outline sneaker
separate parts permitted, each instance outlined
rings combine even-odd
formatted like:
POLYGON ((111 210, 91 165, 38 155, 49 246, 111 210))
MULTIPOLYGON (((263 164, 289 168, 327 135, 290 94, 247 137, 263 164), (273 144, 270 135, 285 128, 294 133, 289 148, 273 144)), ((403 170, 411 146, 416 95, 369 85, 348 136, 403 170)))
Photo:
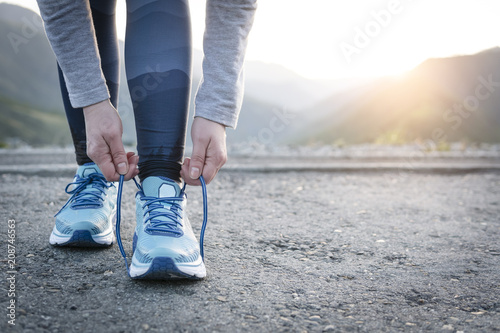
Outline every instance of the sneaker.
POLYGON ((66 203, 55 216, 56 220, 55 225, 49 239, 50 244, 62 246, 97 247, 108 246, 112 244, 114 239, 113 228, 113 223, 116 213, 116 197, 117 191, 115 185, 111 182, 107 182, 103 174, 95 163, 88 163, 79 167, 72 183, 68 184, 65 190, 67 193, 72 195, 66 203))
POLYGON ((177 183, 167 178, 153 176, 145 178, 136 195, 136 212, 137 224, 133 240, 133 255, 129 273, 132 278, 163 279, 189 278, 194 279, 200 279, 206 277, 206 269, 200 252, 200 248, 188 219, 184 212, 186 204, 186 194, 177 183))

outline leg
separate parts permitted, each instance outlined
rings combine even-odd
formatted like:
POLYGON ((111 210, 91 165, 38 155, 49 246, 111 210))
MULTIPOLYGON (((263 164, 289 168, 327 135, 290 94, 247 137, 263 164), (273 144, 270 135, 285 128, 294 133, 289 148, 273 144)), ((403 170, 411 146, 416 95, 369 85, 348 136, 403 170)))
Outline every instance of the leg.
MULTIPOLYGON (((50 244, 54 245, 88 247, 99 247, 112 245, 114 239, 113 230, 113 221, 116 210, 115 206, 117 191, 113 183, 107 182, 97 166, 91 161, 86 152, 86 135, 83 109, 75 109, 71 107, 63 75, 59 69, 61 89, 67 117, 74 143, 77 160, 79 167, 72 183, 67 187, 66 192, 72 196, 56 215, 55 225, 49 239, 50 244)), ((111 103, 116 107, 118 94, 119 64, 115 24, 115 6, 116 0, 90 0, 95 30, 101 58, 101 64, 111 96, 111 103)))
POLYGON ((136 196, 136 209, 137 223, 134 236, 133 248, 134 252, 129 272, 132 278, 157 279, 189 278, 200 279, 206 276, 206 269, 200 253, 200 248, 187 217, 183 212, 186 202, 185 192, 179 185, 181 180, 180 173, 184 151, 191 79, 191 37, 189 11, 187 0, 127 0, 128 18, 125 57, 128 84, 133 103, 137 132, 140 176, 142 185, 136 196))
MULTIPOLYGON (((91 0, 90 2, 96 35, 97 42, 99 46, 99 51, 101 59, 101 65, 111 97, 111 103, 117 108, 119 81, 119 54, 116 31, 115 18, 115 14, 116 0, 91 0)), ((61 70, 58 65, 61 92, 68 122, 72 136, 78 165, 82 165, 93 161, 86 154, 86 134, 84 117, 82 108, 74 109, 71 105, 69 99, 65 81, 61 70)))
POLYGON ((133 104, 137 134, 140 176, 141 181, 151 176, 163 176, 180 183, 180 172, 184 151, 191 81, 191 32, 189 11, 187 0, 155 1, 127 0, 127 24, 125 50, 125 61, 128 84, 133 104))

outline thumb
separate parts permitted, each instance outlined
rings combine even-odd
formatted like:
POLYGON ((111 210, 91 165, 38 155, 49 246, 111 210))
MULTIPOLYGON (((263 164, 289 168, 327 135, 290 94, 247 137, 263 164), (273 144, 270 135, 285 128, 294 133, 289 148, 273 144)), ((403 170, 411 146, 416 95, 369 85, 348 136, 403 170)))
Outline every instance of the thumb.
POLYGON ((202 173, 203 168, 205 163, 206 151, 203 146, 200 143, 196 144, 194 142, 192 155, 191 157, 189 167, 189 177, 192 179, 198 179, 202 173))
POLYGON ((120 138, 109 141, 109 146, 114 165, 116 170, 120 175, 124 175, 128 173, 129 168, 127 156, 122 142, 120 138))

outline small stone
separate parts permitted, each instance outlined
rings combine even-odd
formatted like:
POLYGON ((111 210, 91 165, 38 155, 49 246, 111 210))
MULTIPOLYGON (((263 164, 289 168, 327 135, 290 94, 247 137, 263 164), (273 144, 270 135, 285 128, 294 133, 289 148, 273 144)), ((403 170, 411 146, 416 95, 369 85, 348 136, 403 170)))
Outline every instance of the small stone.
POLYGON ((256 297, 260 297, 264 296, 263 292, 259 290, 257 290, 253 292, 253 295, 256 297))
POLYGON ((109 276, 113 274, 114 273, 110 270, 106 270, 104 273, 104 276, 109 276))
POLYGON ((385 243, 386 241, 382 239, 378 239, 380 240, 376 240, 376 243, 385 243))
POLYGON ((36 255, 29 253, 31 254, 27 254, 26 257, 28 258, 33 257, 36 255))
POLYGON ((319 323, 315 321, 305 320, 303 322, 310 326, 319 326, 319 323))
POLYGON ((452 325, 446 324, 448 325, 443 325, 442 328, 443 330, 447 330, 452 331, 454 330, 454 327, 452 325))
POLYGON ((142 324, 142 328, 145 330, 149 330, 150 326, 147 324, 142 324))
POLYGON ((485 313, 484 311, 479 311, 475 312, 470 312, 474 315, 481 315, 485 313))
POLYGON ((50 327, 50 323, 48 322, 42 322, 38 324, 39 326, 45 329, 48 329, 50 327))
POLYGON ((227 302, 227 298, 223 296, 218 296, 216 297, 217 299, 218 300, 222 302, 227 302))
POLYGON ((282 316, 288 317, 290 314, 291 310, 287 309, 281 309, 280 311, 279 309, 279 314, 282 316))
POLYGON ((322 318, 318 315, 312 315, 314 316, 310 316, 309 319, 309 320, 316 321, 320 321, 321 319, 322 318))
POLYGON ((415 323, 407 322, 404 324, 407 326, 416 326, 416 324, 415 323))
POLYGON ((328 325, 324 327, 322 331, 325 332, 331 332, 335 331, 335 326, 333 325, 328 325))
POLYGON ((77 310, 77 306, 76 305, 72 305, 70 308, 70 310, 77 310))
POLYGON ((258 318, 252 315, 245 315, 244 318, 247 319, 255 320, 258 318))

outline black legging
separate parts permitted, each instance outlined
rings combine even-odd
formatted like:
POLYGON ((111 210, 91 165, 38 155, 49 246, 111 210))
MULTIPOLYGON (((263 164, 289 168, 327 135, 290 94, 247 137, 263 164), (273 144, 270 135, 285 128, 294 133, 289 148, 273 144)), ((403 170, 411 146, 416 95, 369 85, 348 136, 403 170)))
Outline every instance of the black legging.
MULTIPOLYGON (((166 1, 156 0, 127 0, 127 24, 125 44, 125 61, 128 84, 134 111, 137 135, 137 147, 139 158, 140 179, 144 180, 147 176, 162 176, 179 181, 184 151, 191 81, 191 31, 189 10, 187 0, 170 0, 166 1)), ((101 61, 102 68, 111 97, 111 103, 117 108, 119 84, 119 54, 115 22, 116 0, 90 0, 92 14, 101 61)), ((62 96, 76 152, 77 163, 81 165, 91 161, 86 152, 86 136, 83 110, 71 107, 63 75, 59 69, 62 96)))

